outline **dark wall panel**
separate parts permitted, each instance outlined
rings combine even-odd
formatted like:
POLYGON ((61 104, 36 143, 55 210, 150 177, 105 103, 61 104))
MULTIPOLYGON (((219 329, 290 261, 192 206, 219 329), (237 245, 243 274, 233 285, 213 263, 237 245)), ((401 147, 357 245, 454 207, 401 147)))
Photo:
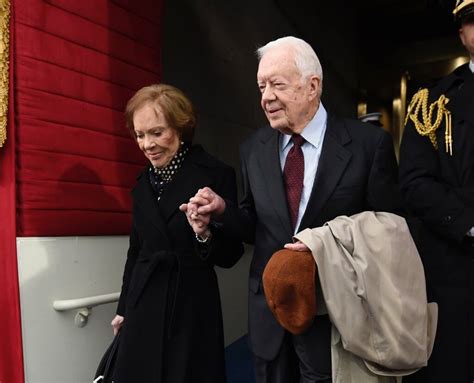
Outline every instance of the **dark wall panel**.
POLYGON ((280 0, 240 1, 233 0, 218 2, 207 0, 170 0, 165 3, 163 26, 163 80, 183 89, 198 107, 200 124, 197 134, 197 141, 203 143, 207 149, 226 162, 238 167, 238 144, 253 131, 266 122, 260 107, 259 93, 256 84, 257 60, 254 51, 260 46, 278 37, 292 35, 303 38, 313 46, 322 62, 324 74, 323 102, 330 111, 344 116, 355 116, 357 99, 356 34, 356 11, 352 1, 345 5, 328 2, 280 0))

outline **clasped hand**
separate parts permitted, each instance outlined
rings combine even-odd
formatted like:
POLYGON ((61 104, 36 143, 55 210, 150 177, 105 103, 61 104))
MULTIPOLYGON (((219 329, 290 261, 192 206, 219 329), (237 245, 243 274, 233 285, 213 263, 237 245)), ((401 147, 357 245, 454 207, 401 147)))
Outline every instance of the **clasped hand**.
MULTIPOLYGON (((216 193, 208 186, 198 190, 198 191, 194 197, 190 198, 189 202, 180 206, 180 210, 184 212, 190 225, 195 233, 200 236, 205 238, 209 237, 211 233, 209 228, 209 224, 212 218, 217 218, 224 213, 226 206, 225 200, 216 193)), ((308 247, 300 241, 297 241, 293 243, 287 243, 284 247, 290 250, 299 251, 309 251, 308 247)))
POLYGON ((225 210, 225 201, 209 187, 204 187, 206 188, 199 189, 195 196, 191 198, 188 203, 180 205, 179 209, 186 214, 187 219, 194 232, 201 237, 208 238, 211 234, 209 226, 212 217, 216 217, 222 214, 225 210))

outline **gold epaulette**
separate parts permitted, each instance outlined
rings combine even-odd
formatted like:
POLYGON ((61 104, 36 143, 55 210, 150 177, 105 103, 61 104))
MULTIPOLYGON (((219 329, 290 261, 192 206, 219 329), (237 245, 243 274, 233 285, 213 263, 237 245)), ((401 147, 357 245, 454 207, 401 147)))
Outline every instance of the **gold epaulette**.
POLYGON ((449 100, 446 96, 442 95, 434 102, 428 108, 429 90, 425 88, 419 90, 413 97, 409 105, 405 119, 405 126, 409 119, 413 122, 418 133, 423 136, 428 136, 436 150, 438 146, 436 135, 436 131, 441 125, 444 116, 445 122, 445 142, 446 152, 452 156, 452 146, 453 142, 452 138, 451 117, 451 112, 445 107, 449 100), (433 114, 436 107, 436 120, 432 124, 433 114), (421 115, 422 122, 418 119, 421 115))

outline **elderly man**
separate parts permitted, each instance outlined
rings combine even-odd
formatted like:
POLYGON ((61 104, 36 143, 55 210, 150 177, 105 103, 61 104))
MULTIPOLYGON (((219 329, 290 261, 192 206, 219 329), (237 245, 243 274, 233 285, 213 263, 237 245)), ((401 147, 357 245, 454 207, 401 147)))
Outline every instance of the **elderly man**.
POLYGON ((406 379, 407 382, 445 382, 474 383, 474 0, 458 0, 453 13, 458 24, 460 39, 470 56, 470 62, 461 66, 430 89, 422 89, 414 97, 408 111, 408 120, 401 145, 400 158, 400 182, 403 195, 409 208, 423 223, 417 244, 424 264, 429 298, 439 304, 439 319, 434 349, 426 369, 406 379), (432 105, 434 116, 440 116, 439 120, 422 117, 432 105))
POLYGON ((249 334, 254 357, 257 382, 331 382, 330 323, 327 313, 319 312, 309 330, 300 335, 292 335, 281 327, 268 307, 262 286, 262 273, 272 254, 285 246, 294 250, 307 250, 303 243, 292 243, 293 234, 303 229, 317 227, 339 215, 350 215, 367 210, 393 211, 398 205, 396 181, 397 169, 391 137, 381 129, 355 120, 339 119, 329 116, 321 102, 323 74, 320 63, 313 49, 303 40, 293 37, 285 37, 266 44, 257 51, 259 59, 257 83, 261 93, 261 105, 270 124, 255 132, 241 147, 241 166, 243 185, 243 196, 238 208, 227 203, 209 188, 201 189, 191 201, 194 211, 200 215, 191 214, 195 227, 200 220, 209 220, 209 213, 227 233, 255 246, 249 279, 249 334))

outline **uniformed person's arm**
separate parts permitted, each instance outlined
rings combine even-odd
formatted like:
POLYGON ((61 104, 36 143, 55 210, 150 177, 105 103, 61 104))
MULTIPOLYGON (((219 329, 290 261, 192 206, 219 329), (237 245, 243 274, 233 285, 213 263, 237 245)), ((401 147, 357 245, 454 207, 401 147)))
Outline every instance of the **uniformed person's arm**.
POLYGON ((416 215, 433 231, 440 235, 459 242, 464 238, 473 225, 474 208, 470 206, 462 199, 454 188, 442 179, 440 156, 439 150, 444 150, 444 148, 436 150, 428 137, 422 136, 416 131, 413 123, 409 121, 405 129, 400 150, 399 181, 404 200, 408 208, 416 215))

